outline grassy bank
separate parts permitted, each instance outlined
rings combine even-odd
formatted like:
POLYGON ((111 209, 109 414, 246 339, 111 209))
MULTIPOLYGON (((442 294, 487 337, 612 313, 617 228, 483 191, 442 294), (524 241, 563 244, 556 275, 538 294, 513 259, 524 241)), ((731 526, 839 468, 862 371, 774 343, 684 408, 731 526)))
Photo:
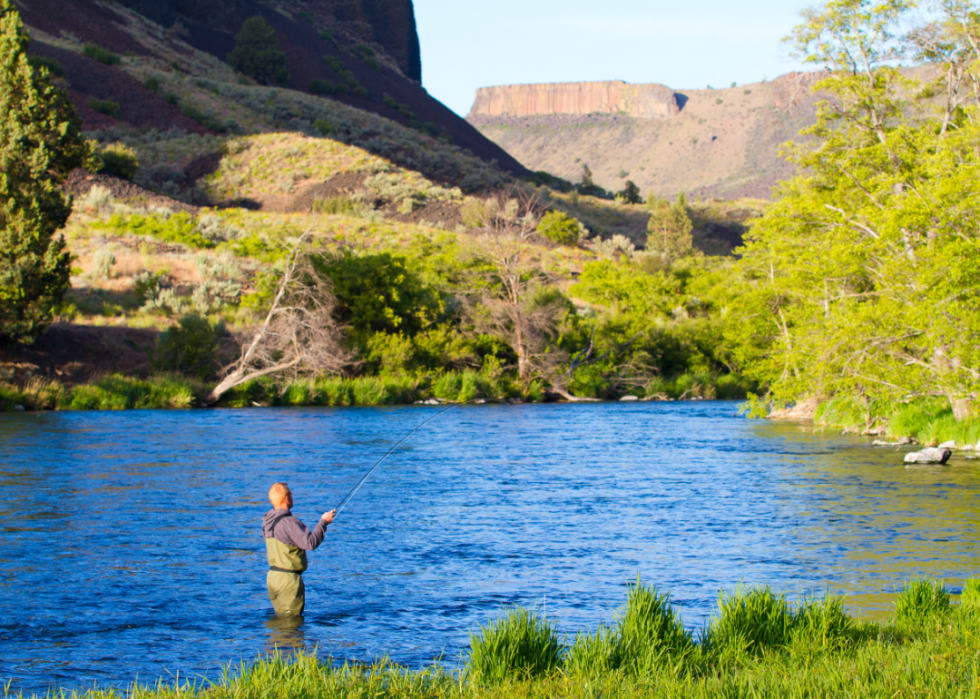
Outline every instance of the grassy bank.
MULTIPOLYGON (((542 402, 548 397, 545 386, 537 380, 526 387, 513 375, 470 370, 429 375, 368 376, 352 378, 330 377, 292 382, 283 386, 270 379, 252 380, 228 392, 218 405, 224 407, 285 406, 358 406, 403 405, 433 398, 449 402, 521 400, 527 402, 542 402)), ((181 409, 199 405, 211 386, 201 381, 174 374, 162 374, 145 380, 113 374, 70 388, 55 380, 36 379, 22 385, 0 382, 0 412, 17 410, 20 405, 26 410, 80 410, 181 409)), ((631 396, 653 400, 739 398, 745 397, 745 385, 737 376, 706 374, 686 374, 670 379, 657 378, 628 392, 631 396)), ((607 395, 590 395, 586 390, 583 397, 607 398, 607 395)))
POLYGON ((720 598, 719 608, 709 624, 696 635, 684 630, 667 594, 639 584, 630 589, 628 602, 614 623, 564 643, 550 620, 526 609, 513 609, 472 635, 470 659, 459 672, 433 666, 412 671, 383 661, 370 666, 350 665, 339 666, 310 654, 267 657, 209 686, 176 685, 129 689, 125 692, 91 692, 62 695, 90 699, 125 696, 143 699, 195 698, 350 697, 405 699, 500 699, 551 697, 594 699, 601 697, 824 697, 965 697, 980 694, 980 580, 966 584, 960 605, 952 606, 945 586, 933 581, 912 581, 896 598, 896 614, 888 624, 860 623, 845 615, 840 598, 805 599, 793 606, 766 587, 746 588, 720 598))
POLYGON ((814 421, 819 425, 854 433, 886 436, 893 439, 913 438, 921 443, 937 445, 947 441, 955 441, 957 445, 976 444, 980 439, 980 417, 957 421, 947 400, 936 397, 923 397, 904 402, 862 402, 849 397, 839 397, 819 404, 814 421))

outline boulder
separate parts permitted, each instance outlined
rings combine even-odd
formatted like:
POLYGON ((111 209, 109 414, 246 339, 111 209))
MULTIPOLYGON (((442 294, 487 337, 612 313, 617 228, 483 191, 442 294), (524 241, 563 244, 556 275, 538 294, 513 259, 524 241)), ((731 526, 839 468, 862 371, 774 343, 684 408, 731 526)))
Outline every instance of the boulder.
POLYGON ((632 402, 637 401, 640 399, 636 396, 630 395, 624 395, 626 396, 622 396, 619 400, 621 402, 632 402))
POLYGON ((953 453, 950 449, 929 447, 922 450, 906 454, 904 461, 907 464, 938 464, 945 465, 953 453))
POLYGON ((957 446, 955 440, 944 442, 938 445, 938 449, 945 449, 956 450, 957 446))
POLYGON ((14 406, 14 411, 21 412, 26 410, 25 406, 19 404, 14 406))

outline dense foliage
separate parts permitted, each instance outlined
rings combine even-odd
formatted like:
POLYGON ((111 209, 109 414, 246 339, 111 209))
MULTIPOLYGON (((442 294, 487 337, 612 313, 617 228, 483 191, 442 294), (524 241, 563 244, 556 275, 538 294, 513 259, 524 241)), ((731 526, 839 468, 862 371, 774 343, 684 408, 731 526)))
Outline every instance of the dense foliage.
POLYGON ((82 164, 85 151, 78 118, 65 94, 51 84, 47 67, 32 68, 26 53, 28 39, 23 30, 20 18, 9 0, 0 0, 0 112, 5 116, 0 123, 0 338, 31 339, 43 332, 52 319, 52 309, 62 298, 69 285, 70 257, 63 238, 55 233, 64 226, 71 212, 70 199, 58 186, 72 169, 82 164))
POLYGON ((753 377, 769 386, 771 399, 783 403, 804 396, 850 395, 867 405, 933 395, 944 395, 958 420, 974 414, 980 373, 980 225, 978 165, 980 62, 980 18, 971 3, 939 2, 939 21, 904 36, 899 35, 915 5, 907 0, 833 0, 821 9, 809 11, 793 37, 804 59, 833 70, 815 87, 825 95, 816 125, 804 132, 811 140, 788 150, 804 174, 781 186, 779 200, 753 228, 742 264, 745 283, 740 292, 744 322, 734 327, 740 362, 753 377), (939 69, 934 82, 917 82, 892 66, 895 59, 911 54, 939 69))

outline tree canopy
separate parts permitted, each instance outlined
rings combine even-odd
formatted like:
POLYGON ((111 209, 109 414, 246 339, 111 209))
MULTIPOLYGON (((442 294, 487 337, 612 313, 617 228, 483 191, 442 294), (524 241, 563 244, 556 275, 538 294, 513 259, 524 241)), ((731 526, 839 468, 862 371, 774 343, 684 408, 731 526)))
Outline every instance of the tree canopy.
POLYGON ((939 395, 947 397, 957 419, 973 413, 980 373, 980 180, 978 79, 980 20, 972 4, 949 0, 939 4, 944 19, 899 40, 912 3, 905 1, 832 0, 822 8, 807 11, 793 38, 802 58, 831 70, 814 88, 826 95, 815 125, 803 133, 812 139, 787 150, 803 174, 781 186, 778 201, 752 229, 741 265, 746 283, 740 306, 744 322, 732 326, 746 371, 769 386, 773 400, 788 401, 809 393, 821 396, 846 394, 867 402, 939 395), (912 81, 891 64, 905 50, 937 65, 940 78, 926 85, 912 81))

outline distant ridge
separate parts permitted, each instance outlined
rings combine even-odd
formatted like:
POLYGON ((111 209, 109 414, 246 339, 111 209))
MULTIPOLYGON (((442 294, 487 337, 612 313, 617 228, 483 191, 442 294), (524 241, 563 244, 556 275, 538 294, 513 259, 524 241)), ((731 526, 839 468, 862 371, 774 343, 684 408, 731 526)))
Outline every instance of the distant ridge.
POLYGON ((596 183, 614 192, 622 189, 629 178, 643 191, 671 197, 681 190, 688 194, 729 199, 741 197, 770 198, 775 182, 793 176, 796 167, 779 157, 780 146, 815 121, 815 103, 822 98, 811 91, 823 72, 794 72, 770 81, 719 89, 675 90, 659 84, 631 85, 621 81, 502 86, 480 89, 467 120, 531 170, 543 170, 576 182, 581 175, 583 164, 588 164, 596 183))
POLYGON ((537 84, 498 86, 478 89, 475 102, 468 116, 502 116, 525 117, 551 114, 584 115, 597 113, 608 114, 619 114, 635 118, 654 119, 671 117, 679 113, 680 109, 674 90, 660 84, 632 85, 622 81, 537 84))

